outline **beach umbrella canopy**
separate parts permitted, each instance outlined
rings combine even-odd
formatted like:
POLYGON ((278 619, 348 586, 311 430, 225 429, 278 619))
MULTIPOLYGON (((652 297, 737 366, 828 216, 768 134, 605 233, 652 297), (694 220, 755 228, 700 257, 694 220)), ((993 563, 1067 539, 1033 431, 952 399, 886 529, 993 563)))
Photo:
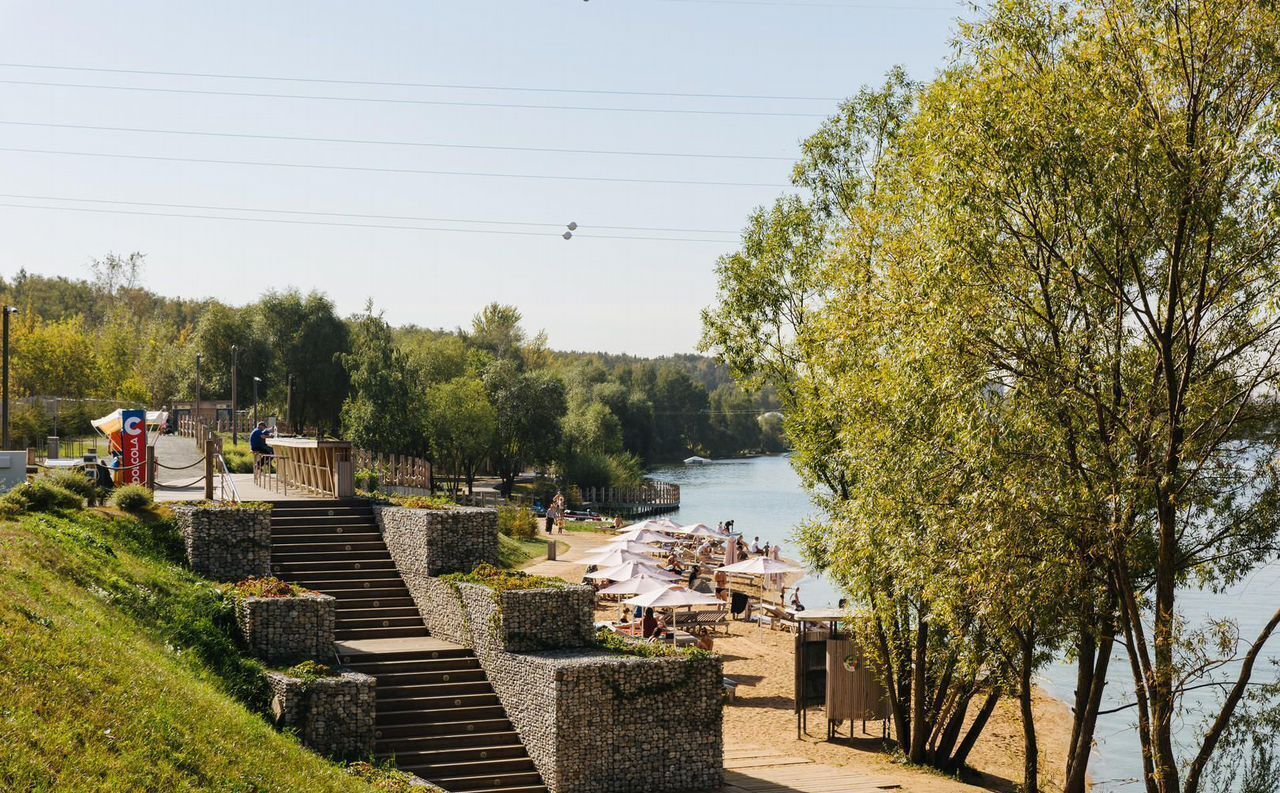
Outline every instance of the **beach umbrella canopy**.
POLYGON ((685 529, 674 521, 668 518, 663 518, 651 522, 653 525, 649 527, 660 531, 667 532, 684 533, 685 529))
MULTIPOLYGON (((634 552, 629 550, 602 548, 598 552, 586 555, 581 559, 580 563, 602 567, 612 566, 628 562, 638 562, 657 567, 657 562, 653 557, 644 552, 634 552)), ((655 550, 644 546, 647 552, 655 550)))
POLYGON ((770 575, 803 572, 803 569, 782 561, 765 556, 758 556, 739 562, 720 567, 717 572, 750 574, 759 575, 770 575))
POLYGON ((648 519, 626 526, 618 530, 621 533, 625 533, 638 530, 647 529, 655 531, 662 531, 662 527, 655 521, 648 519))
POLYGON ((615 595, 633 595, 642 594, 658 590, 664 590, 669 588, 673 585, 661 579, 640 576, 615 583, 603 589, 599 590, 598 594, 615 595))
POLYGON ((677 607, 700 605, 723 605, 722 601, 712 595, 694 591, 683 587, 673 586, 663 590, 656 590, 640 594, 622 602, 644 608, 677 607))
POLYGON ((638 541, 623 539, 618 539, 609 542, 592 551, 590 555, 603 555, 607 552, 611 552, 617 550, 622 550, 634 553, 647 554, 661 553, 661 549, 645 543, 645 541, 638 541))
POLYGON ((686 533, 688 536, 701 537, 706 537, 723 540, 729 538, 731 535, 716 530, 703 524, 697 524, 691 527, 686 527, 686 533))
POLYGON ((644 577, 666 581, 679 581, 681 577, 662 570, 653 565, 635 561, 630 561, 600 570, 587 576, 587 577, 598 580, 624 581, 637 577, 644 577))
POLYGON ((675 541, 675 538, 665 533, 646 528, 642 528, 624 532, 611 542, 628 541, 632 541, 640 543, 670 543, 675 541))

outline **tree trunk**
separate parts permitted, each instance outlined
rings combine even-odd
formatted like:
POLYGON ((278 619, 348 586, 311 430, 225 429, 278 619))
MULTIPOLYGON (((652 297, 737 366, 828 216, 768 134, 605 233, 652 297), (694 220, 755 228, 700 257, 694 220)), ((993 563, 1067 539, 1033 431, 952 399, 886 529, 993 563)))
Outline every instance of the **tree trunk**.
POLYGON ((1038 793, 1038 764, 1039 758, 1034 716, 1032 692, 1033 688, 1032 677, 1034 661, 1034 643, 1029 637, 1022 645, 1020 672, 1020 684, 1019 699, 1024 742, 1024 772, 1023 793, 1038 793))
POLYGON ((926 677, 928 624, 921 613, 917 623, 913 664, 911 703, 911 737, 908 760, 913 763, 923 763, 926 759, 926 741, 929 732, 926 711, 927 700, 926 677))
POLYGON ((1001 690, 997 687, 992 689, 983 705, 947 766, 943 771, 954 772, 960 770, 966 762, 969 754, 976 743, 996 706, 1000 697, 1001 690))

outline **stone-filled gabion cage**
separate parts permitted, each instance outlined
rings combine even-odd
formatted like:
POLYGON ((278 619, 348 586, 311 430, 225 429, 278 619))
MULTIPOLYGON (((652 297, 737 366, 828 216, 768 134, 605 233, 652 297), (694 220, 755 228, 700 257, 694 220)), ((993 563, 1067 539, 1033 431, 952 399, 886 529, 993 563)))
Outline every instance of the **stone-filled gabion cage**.
POLYGON ((173 507, 184 542, 187 559, 193 570, 203 577, 226 582, 271 575, 271 549, 270 506, 265 504, 229 506, 202 504, 180 504, 173 507))
POLYGON ((237 620, 243 637, 252 654, 268 660, 301 660, 329 656, 333 653, 336 599, 329 595, 313 592, 290 597, 236 597, 237 620))
POLYGON ((374 751, 376 684, 375 678, 359 673, 347 672, 331 677, 306 680, 281 672, 267 672, 267 678, 272 691, 271 709, 277 728, 296 730, 303 744, 317 752, 334 758, 361 759, 370 757, 374 751))

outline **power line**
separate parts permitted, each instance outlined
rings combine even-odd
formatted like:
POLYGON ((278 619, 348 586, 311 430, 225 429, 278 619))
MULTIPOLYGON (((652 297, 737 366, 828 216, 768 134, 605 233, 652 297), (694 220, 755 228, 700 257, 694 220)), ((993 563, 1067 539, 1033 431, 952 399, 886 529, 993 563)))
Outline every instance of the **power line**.
MULTIPOLYGON (((503 225, 512 226, 538 226, 561 229, 566 225, 562 222, 554 223, 408 216, 277 209, 258 207, 249 207, 115 200, 57 196, 0 193, 0 198, 24 200, 58 201, 175 209, 188 209, 233 212, 248 212, 363 219, 503 225)), ((735 231, 683 228, 620 226, 590 224, 587 230, 640 231, 737 235, 735 231)))
MULTIPOLYGON (((0 203, 0 207, 9 208, 121 215, 246 222, 335 227, 459 233, 466 233, 541 237, 549 239, 555 235, 542 232, 507 230, 409 226, 382 224, 362 224, 325 221, 313 221, 278 218, 260 218, 202 215, 183 213, 151 212, 83 207, 60 207, 10 203, 0 203)), ((618 235, 581 235, 585 239, 713 243, 723 245, 733 244, 724 241, 707 239, 618 235)))
POLYGON ((443 100, 408 99, 246 92, 205 89, 170 88, 14 80, 0 80, 0 84, 138 92, 264 98, 439 106, 522 109, 635 113, 684 114, 690 115, 825 118, 827 114, 768 111, 663 108, 641 108, 529 104, 443 100))
POLYGON ((260 161, 173 157, 154 155, 51 150, 10 147, 0 147, 0 152, 6 152, 86 157, 90 157, 207 164, 330 170, 349 172, 391 173, 408 174, 483 177, 543 180, 565 180, 569 181, 707 186, 785 188, 785 184, 692 180, 680 180, 610 177, 530 174, 397 168, 260 161))
POLYGON ((677 92, 516 86, 500 86, 477 84, 428 83, 299 77, 129 69, 40 64, 0 63, 0 67, 81 72, 121 74, 208 79, 225 79, 341 85, 462 90, 483 90, 494 91, 659 97, 802 101, 840 101, 840 97, 677 92))
POLYGON ((0 120, 0 124, 14 126, 120 132, 270 140, 293 142, 305 142, 464 149, 597 155, 637 156, 673 158, 739 159, 794 162, 795 157, 698 153, 684 153, 552 148, 542 147, 504 146, 407 141, 328 138, 242 133, 123 127, 0 120))

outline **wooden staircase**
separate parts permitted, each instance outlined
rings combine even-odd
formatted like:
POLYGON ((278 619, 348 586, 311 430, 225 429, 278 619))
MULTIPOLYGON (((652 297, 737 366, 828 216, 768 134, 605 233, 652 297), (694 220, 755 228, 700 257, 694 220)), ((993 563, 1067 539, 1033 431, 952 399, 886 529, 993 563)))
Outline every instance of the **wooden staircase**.
POLYGON ((311 501, 275 502, 272 515, 272 570, 277 577, 337 597, 335 649, 343 667, 376 677, 376 755, 449 791, 477 793, 546 793, 547 789, 474 654, 469 649, 428 637, 428 632, 378 530, 371 507, 367 501, 311 501))

